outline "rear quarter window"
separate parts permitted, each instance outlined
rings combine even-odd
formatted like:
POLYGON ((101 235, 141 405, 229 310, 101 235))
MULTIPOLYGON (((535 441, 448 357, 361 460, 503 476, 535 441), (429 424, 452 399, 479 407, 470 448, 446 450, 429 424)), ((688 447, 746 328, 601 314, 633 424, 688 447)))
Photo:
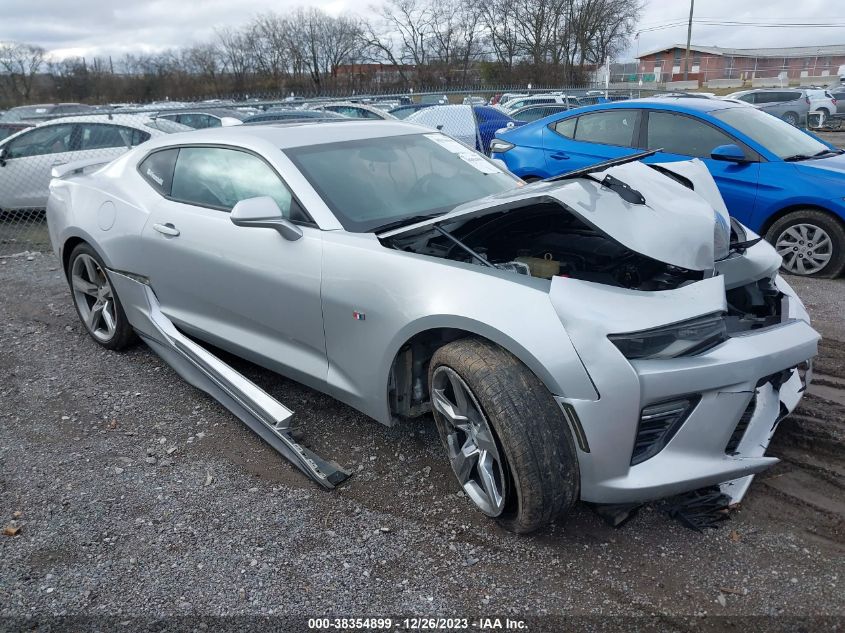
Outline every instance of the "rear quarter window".
POLYGON ((179 151, 178 149, 174 148, 157 151, 151 154, 138 165, 138 171, 148 184, 160 194, 164 196, 170 196, 172 188, 173 177, 176 161, 179 151))

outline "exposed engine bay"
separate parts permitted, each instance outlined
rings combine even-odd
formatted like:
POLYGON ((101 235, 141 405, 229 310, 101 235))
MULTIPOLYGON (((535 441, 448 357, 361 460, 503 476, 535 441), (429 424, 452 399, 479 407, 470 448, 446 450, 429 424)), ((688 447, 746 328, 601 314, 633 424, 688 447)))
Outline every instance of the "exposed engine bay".
POLYGON ((702 279, 703 273, 666 264, 632 251, 588 224, 554 200, 541 201, 522 207, 456 219, 383 239, 385 245, 399 250, 492 267, 534 277, 549 279, 557 275, 609 285, 641 290, 663 290, 675 288, 702 279))

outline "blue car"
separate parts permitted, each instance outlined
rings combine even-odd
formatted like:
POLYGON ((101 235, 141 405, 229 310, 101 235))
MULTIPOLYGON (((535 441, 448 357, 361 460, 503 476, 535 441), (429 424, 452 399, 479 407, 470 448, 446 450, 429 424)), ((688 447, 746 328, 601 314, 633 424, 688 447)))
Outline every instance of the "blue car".
POLYGON ((607 160, 649 149, 661 149, 645 162, 667 162, 698 157, 709 167, 731 214, 750 229, 766 237, 783 257, 783 270, 794 274, 827 277, 839 276, 845 268, 845 160, 842 151, 770 115, 744 104, 714 99, 664 98, 633 100, 590 106, 547 117, 519 128, 499 132, 491 144, 491 157, 503 161, 510 171, 528 181, 543 179, 607 160))
POLYGON ((494 107, 477 105, 473 106, 463 105, 435 105, 418 111, 407 117, 406 121, 441 131, 486 154, 490 151, 490 143, 497 131, 510 127, 523 126, 524 122, 515 120, 502 111, 494 107))

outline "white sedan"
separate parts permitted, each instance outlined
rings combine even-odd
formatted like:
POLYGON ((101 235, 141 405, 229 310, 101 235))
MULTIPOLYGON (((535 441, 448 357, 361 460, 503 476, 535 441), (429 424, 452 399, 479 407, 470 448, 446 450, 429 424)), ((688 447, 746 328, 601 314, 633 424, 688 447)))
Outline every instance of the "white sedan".
POLYGON ((148 139, 172 132, 189 130, 184 126, 169 122, 155 122, 145 116, 131 115, 87 115, 50 120, 6 138, 0 144, 0 210, 29 209, 43 209, 46 205, 52 168, 72 162, 99 159, 96 163, 107 162, 148 139))

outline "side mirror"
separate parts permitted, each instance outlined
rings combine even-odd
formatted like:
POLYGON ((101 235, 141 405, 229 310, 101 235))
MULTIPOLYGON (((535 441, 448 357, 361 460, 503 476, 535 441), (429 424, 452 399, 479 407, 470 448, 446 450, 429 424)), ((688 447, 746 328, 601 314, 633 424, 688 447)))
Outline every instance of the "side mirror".
POLYGON ((738 146, 734 144, 725 144, 717 147, 713 149, 710 156, 713 160, 742 163, 748 162, 742 149, 738 146))
POLYGON ((230 219, 235 226, 248 227, 272 228, 288 241, 295 241, 301 238, 303 233, 299 227, 283 217, 282 212, 274 199, 268 196, 261 196, 240 201, 233 208, 230 214, 230 219))

